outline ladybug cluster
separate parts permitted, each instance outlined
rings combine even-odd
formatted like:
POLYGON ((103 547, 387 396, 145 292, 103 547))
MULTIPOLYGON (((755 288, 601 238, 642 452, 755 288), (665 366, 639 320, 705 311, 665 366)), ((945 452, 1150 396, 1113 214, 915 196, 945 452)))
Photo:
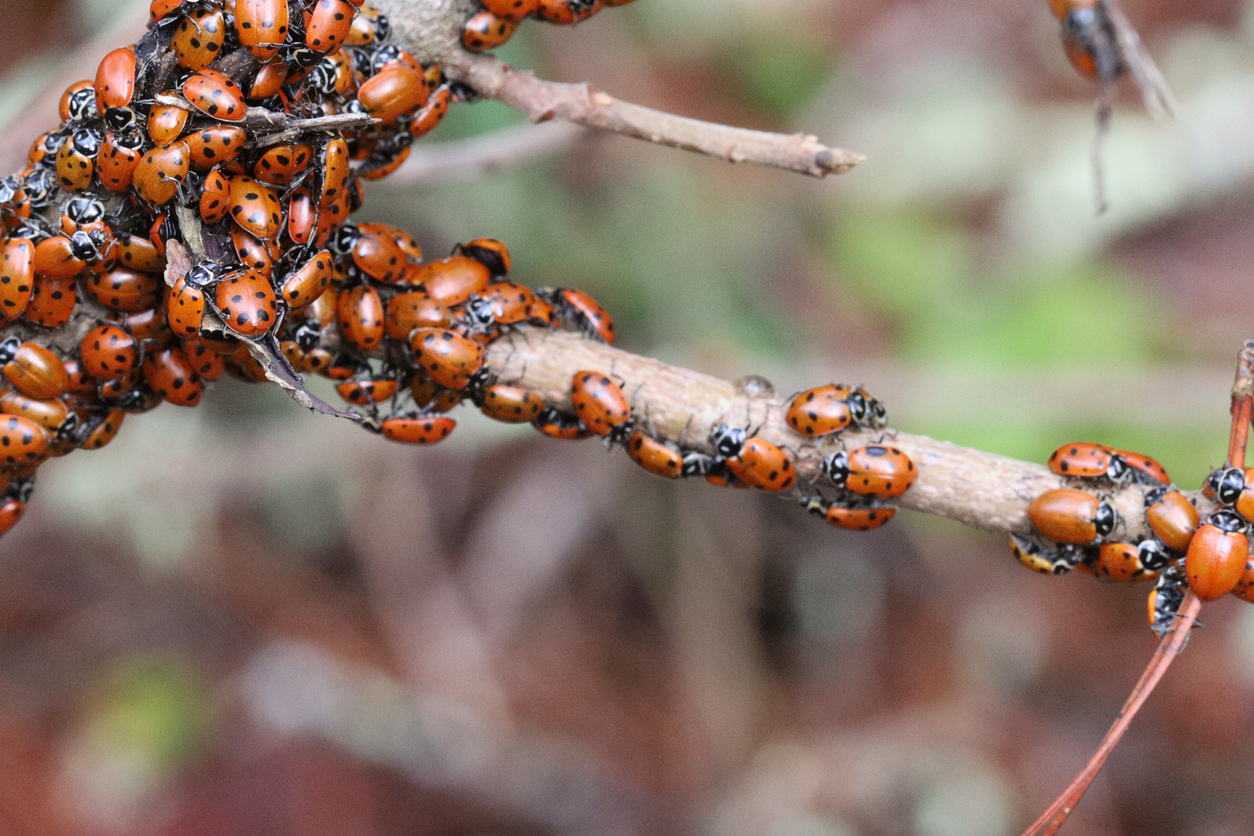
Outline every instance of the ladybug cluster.
POLYGON ((507 42, 513 35, 519 22, 528 17, 535 17, 550 23, 564 25, 573 24, 589 18, 606 6, 623 6, 633 0, 478 0, 483 9, 467 20, 462 33, 462 43, 469 50, 478 52, 496 48, 507 42))
MULTIPOLYGON (((589 369, 572 376, 569 413, 518 386, 496 381, 485 365, 487 345, 520 327, 570 328, 608 344, 615 339, 612 317, 588 294, 570 288, 531 289, 507 280, 511 258, 504 243, 486 237, 461 244, 446 258, 426 262, 413 236, 390 225, 349 220, 363 201, 362 180, 386 176, 403 162, 414 139, 430 131, 469 91, 388 42, 388 20, 358 0, 152 0, 150 29, 138 43, 106 54, 94 79, 70 84, 59 102, 61 125, 33 142, 25 170, 0 182, 0 373, 0 465, 6 478, 0 497, 0 535, 22 516, 40 463, 80 448, 99 449, 113 440, 126 416, 167 402, 193 408, 207 383, 226 373, 252 382, 309 372, 328 377, 363 426, 399 443, 436 444, 457 425, 446 413, 465 399, 499 422, 531 423, 545 435, 565 440, 599 436, 647 470, 663 477, 701 476, 713 484, 797 493, 804 507, 842 529, 877 529, 896 513, 885 501, 904 494, 918 474, 904 452, 883 442, 845 449, 840 431, 883 429, 886 410, 863 389, 834 384, 807 390, 791 399, 786 421, 806 442, 837 441, 820 468, 830 487, 800 495, 794 455, 745 426, 719 423, 700 447, 658 439, 613 378, 589 369)), ((487 4, 489 12, 571 23, 599 11, 603 0, 487 4)))
POLYGON ((1254 565, 1247 565, 1250 522, 1254 520, 1254 469, 1225 468, 1211 473, 1202 493, 1222 506, 1203 519, 1192 501, 1177 489, 1162 466, 1147 456, 1084 441, 1061 446, 1047 459, 1052 472, 1075 480, 1076 486, 1043 492, 1028 506, 1028 516, 1035 529, 1048 541, 1011 535, 1010 550, 1024 566, 1045 574, 1062 574, 1076 568, 1104 579, 1128 582, 1158 580, 1147 604, 1151 627, 1162 637, 1170 628, 1187 586, 1203 601, 1211 601, 1230 593, 1254 603, 1254 565), (1153 535, 1135 542, 1117 536, 1122 520, 1100 489, 1131 483, 1145 485, 1144 520, 1153 535))
MULTIPOLYGON (((820 473, 832 486, 831 496, 799 491, 795 458, 787 449, 758 436, 752 427, 719 422, 708 435, 708 452, 695 446, 660 439, 649 430, 647 414, 639 420, 628 397, 611 377, 596 371, 584 370, 574 373, 571 383, 572 414, 550 408, 537 415, 533 422, 545 435, 570 439, 600 436, 610 445, 625 446, 629 458, 646 471, 667 478, 700 477, 717 486, 760 489, 769 492, 795 491, 803 507, 841 529, 865 531, 878 528, 894 517, 897 508, 883 501, 903 495, 916 480, 919 473, 911 459, 898 448, 880 443, 839 450, 821 459, 820 473)), ((791 399, 785 418, 790 427, 811 442, 822 437, 836 438, 846 428, 874 430, 886 427, 886 409, 863 389, 841 384, 830 384, 800 392, 791 399)))
MULTIPOLYGON (((390 226, 347 222, 363 201, 362 180, 383 177, 403 163, 412 141, 435 128, 452 103, 470 98, 467 90, 388 42, 389 21, 360 0, 152 0, 150 29, 138 43, 108 52, 93 79, 70 84, 59 101, 60 126, 35 139, 24 171, 0 180, 0 372, 0 465, 6 477, 0 497, 0 535, 21 518, 40 462, 79 448, 100 449, 115 436, 126 415, 166 402, 197 405, 205 384, 228 372, 248 380, 266 380, 265 358, 341 378, 340 392, 353 404, 374 404, 386 389, 359 356, 412 323, 443 329, 463 317, 479 339, 501 325, 484 325, 487 317, 514 315, 506 286, 487 287, 507 254, 496 241, 469 245, 451 258, 424 265, 414 239, 390 226), (461 283, 479 296, 473 302, 446 289, 461 283)), ((386 432, 408 440, 433 438, 440 429, 386 421, 386 432)), ((557 291, 550 323, 566 310, 557 291)))

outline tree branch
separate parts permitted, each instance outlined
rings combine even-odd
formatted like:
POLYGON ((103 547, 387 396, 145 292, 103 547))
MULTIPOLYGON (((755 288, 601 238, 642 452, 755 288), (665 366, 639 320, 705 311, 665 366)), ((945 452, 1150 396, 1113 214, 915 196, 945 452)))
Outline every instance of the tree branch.
POLYGON ((811 135, 789 135, 739 128, 674 115, 616 99, 586 83, 559 83, 540 80, 531 71, 517 70, 491 56, 471 53, 460 47, 460 31, 472 12, 468 0, 379 0, 373 4, 392 21, 396 38, 422 62, 440 61, 446 74, 471 86, 482 95, 523 111, 533 123, 554 119, 618 133, 662 145, 700 153, 733 162, 746 162, 803 173, 816 177, 844 173, 865 159, 862 154, 824 145, 811 135))
POLYGON ((514 166, 531 159, 562 154, 588 134, 584 128, 570 123, 549 122, 541 124, 522 124, 470 139, 437 143, 415 144, 407 161, 395 172, 377 183, 376 188, 411 187, 415 185, 457 178, 469 178, 514 166))
MULTIPOLYGON (((536 392, 548 405, 570 410, 570 381, 577 370, 597 370, 617 377, 637 416, 641 416, 659 437, 712 453, 707 440, 711 427, 720 422, 756 428, 759 436, 792 452, 797 467, 799 486, 817 481, 822 457, 844 446, 849 448, 885 440, 909 455, 919 470, 919 480, 896 502, 903 507, 940 516, 992 532, 1027 534, 1034 532, 1025 512, 1029 503, 1043 492, 1069 484, 1046 467, 899 431, 844 431, 836 437, 812 439, 794 432, 784 421, 788 397, 748 397, 732 383, 598 343, 571 332, 527 329, 499 339, 488 348, 487 363, 500 380, 536 392)), ((1122 521, 1114 536, 1133 540, 1152 535, 1144 521, 1144 486, 1127 484, 1111 490, 1107 496, 1122 521)), ((1199 509, 1204 515, 1214 504, 1197 494, 1199 509)))
POLYGON ((866 158, 854 152, 821 144, 814 136, 800 134, 788 135, 738 128, 679 116, 619 100, 586 83, 560 83, 541 80, 528 70, 517 70, 491 56, 462 53, 444 65, 445 73, 470 85, 482 95, 521 110, 533 123, 555 119, 622 134, 662 145, 700 153, 734 162, 747 162, 817 176, 845 173, 866 158))

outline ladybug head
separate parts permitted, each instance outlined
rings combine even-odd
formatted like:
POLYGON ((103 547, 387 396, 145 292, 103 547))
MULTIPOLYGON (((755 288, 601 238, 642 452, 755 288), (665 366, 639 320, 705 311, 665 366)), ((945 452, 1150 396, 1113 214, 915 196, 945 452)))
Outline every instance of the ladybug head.
POLYGON ((1159 571, 1165 568, 1173 559, 1169 550, 1163 543, 1155 538, 1151 538, 1141 542, 1138 546, 1138 558, 1144 568, 1150 571, 1159 571))
POLYGON ((1214 496, 1216 500, 1222 504, 1230 505, 1236 502, 1245 486, 1244 472, 1237 468, 1224 468, 1212 472, 1207 479, 1206 485, 1214 496))
POLYGON ((1095 512, 1093 521, 1096 532, 1099 537, 1104 537, 1110 534, 1113 530, 1118 521, 1118 517, 1117 513, 1111 505, 1104 501, 1100 501, 1095 512))
POLYGON ((849 476, 849 462, 847 453, 842 450, 821 459, 820 469, 829 480, 839 486, 844 486, 849 476))
POLYGON ((23 478, 10 480, 4 496, 15 499, 23 503, 28 503, 33 493, 35 486, 35 475, 32 474, 23 478))
POLYGON ((187 284, 200 288, 207 288, 217 284, 223 276, 222 266, 211 260, 205 259, 199 262, 188 271, 185 276, 187 284))
POLYGON ((77 230, 70 237, 70 245, 73 255, 77 258, 89 263, 97 262, 101 257, 104 241, 98 230, 94 230, 95 234, 81 230, 77 230))
POLYGON ((75 196, 63 203, 62 212, 70 221, 76 224, 83 224, 94 223, 103 219, 105 215, 105 208, 102 202, 94 197, 82 196, 75 196))
POLYGON ((11 336, 0 341, 0 366, 4 365, 14 360, 21 344, 20 339, 15 336, 11 336))
POLYGON ((743 428, 730 426, 721 422, 710 431, 709 440, 719 455, 728 458, 738 456, 747 438, 747 431, 743 428))
POLYGON ((351 254, 361 234, 356 225, 348 222, 339 227, 329 241, 328 246, 334 254, 341 256, 347 256, 351 254))
POLYGON ((317 347, 321 341, 322 331, 319 323, 312 320, 306 320, 297 327, 294 333, 294 340, 302 351, 308 353, 317 347))

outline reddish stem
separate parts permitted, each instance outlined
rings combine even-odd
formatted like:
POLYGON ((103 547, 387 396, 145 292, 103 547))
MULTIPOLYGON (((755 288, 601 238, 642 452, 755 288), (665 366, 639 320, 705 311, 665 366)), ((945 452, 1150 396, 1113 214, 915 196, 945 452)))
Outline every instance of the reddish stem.
POLYGON ((1093 781, 1135 716, 1186 642, 1202 603, 1189 589, 1182 603, 1171 632, 1165 636, 1140 679, 1132 691, 1116 719, 1093 756, 1067 787, 1036 821, 1024 831, 1023 836, 1053 836, 1063 824, 1093 781))

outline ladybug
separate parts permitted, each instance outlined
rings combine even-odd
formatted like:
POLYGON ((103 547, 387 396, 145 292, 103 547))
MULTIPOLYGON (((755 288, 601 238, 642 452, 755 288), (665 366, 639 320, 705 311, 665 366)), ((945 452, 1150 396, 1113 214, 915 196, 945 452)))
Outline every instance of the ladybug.
POLYGON ((288 203, 287 225, 286 229, 288 238, 293 244, 300 245, 308 244, 312 242, 317 218, 317 208, 313 201, 312 195, 308 189, 302 187, 293 192, 288 203))
POLYGON ((58 438, 65 438, 78 425, 78 415, 70 411, 63 399, 33 399, 10 390, 0 396, 0 413, 24 417, 38 424, 58 438))
POLYGON ((1210 514, 1199 527, 1188 547, 1185 560, 1185 569, 1189 585, 1201 601, 1212 601, 1232 591, 1244 573, 1248 556, 1247 523, 1231 511, 1222 510, 1210 514))
POLYGON ((387 17, 371 7, 359 4, 354 4, 360 6, 360 10, 353 20, 345 44, 349 46, 367 46, 376 42, 386 41, 390 32, 390 23, 387 17))
POLYGON ((601 9, 604 4, 604 0, 538 0, 537 15, 550 24, 569 25, 588 18, 601 9))
POLYGON ((813 514, 826 520, 830 525, 844 530, 865 531, 879 529, 896 515, 896 507, 871 505, 861 506, 848 506, 837 503, 830 503, 818 496, 801 496, 800 503, 803 508, 813 514))
POLYGON ((680 478, 683 474, 683 454, 667 443, 654 439, 637 429, 631 434, 625 445, 629 458, 646 471, 665 478, 680 478))
POLYGON ((412 333, 411 346, 419 366, 423 368, 433 382, 450 389, 464 389, 471 381, 472 376, 482 368, 484 361, 484 345, 446 329, 422 329, 412 333))
POLYGON ((379 346, 385 333, 383 304, 379 292, 369 285, 359 285, 350 289, 340 291, 337 298, 337 316, 342 336, 351 347, 363 352, 371 352, 379 346))
POLYGON ((22 314, 25 319, 36 324, 50 328, 57 328, 68 322, 73 313, 77 298, 77 284, 73 276, 67 277, 55 277, 36 274, 33 284, 31 298, 22 314))
POLYGON ((235 28, 241 45, 258 60, 264 62, 274 57, 282 45, 286 42, 289 25, 288 0, 237 0, 235 7, 235 28))
POLYGON ((1178 611, 1183 602, 1187 588, 1182 567, 1174 566, 1162 572, 1155 587, 1148 596, 1148 618, 1151 628, 1161 641, 1173 629, 1178 611))
POLYGON ((108 380, 120 378, 134 368, 137 360, 137 349, 136 342, 130 334, 116 325, 104 324, 92 329, 83 338, 80 344, 80 354, 85 372, 100 380, 108 380))
POLYGON ((133 178, 133 185, 136 192, 149 203, 155 206, 163 205, 175 197, 189 170, 189 151, 186 141, 177 141, 165 146, 152 149, 141 158, 134 171, 133 178))
POLYGON ((123 108, 130 104, 134 94, 136 71, 136 57, 133 47, 122 47, 109 52, 100 62, 95 79, 94 88, 98 111, 103 114, 110 108, 123 108))
POLYGON ((324 54, 335 52, 348 36, 356 13, 353 6, 345 0, 318 0, 310 11, 305 24, 305 44, 313 51, 324 54))
POLYGON ((1245 471, 1239 468, 1225 467, 1211 472, 1204 483, 1203 494, 1223 505, 1235 505, 1246 488, 1245 471))
POLYGON ((265 276, 253 270, 245 269, 223 278, 215 287, 215 304, 222 315, 223 323, 234 332, 250 337, 260 337, 276 324, 278 319, 278 306, 271 284, 265 276))
POLYGON ((719 423, 711 431, 708 439, 718 455, 725 458, 731 458, 739 455, 748 437, 748 429, 731 426, 725 423, 719 423))
POLYGON ((407 134, 400 134, 385 144, 377 146, 366 161, 358 170, 359 177, 370 180, 375 180, 384 178, 395 172, 408 158, 411 152, 412 137, 407 134))
POLYGON ((170 403, 181 406, 194 407, 199 403, 203 390, 203 385, 183 350, 176 347, 168 347, 163 350, 149 354, 144 360, 142 366, 143 377, 158 397, 170 403))
POLYGON ((416 266, 406 272, 406 282, 410 284, 420 284, 431 297, 450 307, 464 303, 473 294, 483 291, 488 285, 491 275, 488 269, 479 262, 464 256, 451 256, 445 259, 416 266))
POLYGON ((451 322, 451 315, 447 305, 433 298, 425 290, 415 290, 397 294, 387 301, 384 325, 386 334, 396 339, 408 340, 414 330, 422 328, 447 328, 451 322))
POLYGON ((261 239, 268 240, 277 237, 282 228, 283 212, 278 194, 271 188, 246 175, 237 175, 230 178, 230 200, 229 215, 241 227, 261 239))
POLYGON ((90 129, 85 128, 74 131, 70 140, 63 143, 57 153, 56 160, 57 179, 62 188, 71 193, 81 192, 89 188, 94 173, 96 157, 100 150, 102 139, 99 133, 90 129))
POLYGON ((349 403, 360 406, 365 406, 387 400, 395 395, 398 388, 397 380, 389 378, 380 378, 376 379, 357 379, 345 381, 337 384, 336 389, 339 395, 349 403))
POLYGON ((462 43, 469 51, 480 52, 499 47, 508 41, 513 35, 518 22, 512 18, 500 17, 489 11, 482 11, 469 18, 465 24, 462 33, 462 43))
POLYGON ((582 291, 571 289, 556 288, 538 291, 536 295, 545 295, 554 307, 557 316, 560 320, 574 324, 576 328, 593 338, 612 345, 615 335, 612 318, 592 297, 582 291))
POLYGON ((251 101, 262 101, 278 94, 287 80, 290 66, 280 57, 276 58, 260 66, 248 88, 247 99, 251 101))
POLYGON ((116 437, 126 413, 123 409, 113 408, 104 413, 94 422, 88 421, 87 426, 87 432, 80 445, 81 449, 94 450, 101 449, 116 437))
POLYGON ((15 498, 7 498, 0 498, 0 537, 9 532, 20 520, 24 514, 26 504, 15 498))
POLYGON ((0 321, 11 321, 21 316, 31 298, 34 284, 34 246, 28 238, 9 238, 0 243, 0 321))
POLYGON ((1041 574, 1052 575, 1059 575, 1067 573, 1080 564, 1082 553, 1073 547, 1054 549, 1044 547, 1032 540, 1012 534, 1010 538, 1010 552, 1023 566, 1041 574))
POLYGON ((507 246, 499 240, 488 238, 480 238, 455 246, 454 254, 464 255, 478 261, 488 269, 493 278, 499 278, 507 274, 511 267, 511 260, 507 246))
POLYGON ((49 433, 35 422, 19 416, 6 415, 0 417, 0 464, 10 468, 21 465, 36 464, 45 459, 47 450, 51 440, 49 433))
POLYGON ((304 250, 292 249, 286 260, 296 265, 281 280, 279 286, 279 298, 291 309, 300 308, 313 302, 322 295, 330 283, 333 272, 332 257, 329 251, 324 249, 307 256, 304 250))
POLYGON ((485 389, 479 403, 480 411, 490 418, 506 423, 526 423, 534 421, 544 408, 544 403, 539 396, 525 389, 503 384, 495 384, 485 389))
POLYGON ((164 146, 178 139, 182 133, 190 116, 190 111, 178 105, 159 105, 152 106, 149 112, 147 122, 147 131, 150 139, 158 146, 164 146))
POLYGON ((845 384, 831 384, 803 391, 793 398, 786 413, 786 421, 796 431, 808 436, 815 437, 841 431, 851 425, 866 428, 880 428, 886 425, 886 411, 882 405, 862 389, 855 389, 845 384))
POLYGON ((224 356, 199 339, 193 338, 186 338, 183 346, 189 362, 196 373, 205 381, 212 381, 218 379, 225 369, 224 356))
POLYGON ((195 108, 209 117, 225 122, 237 122, 245 119, 247 108, 242 91, 234 81, 219 71, 207 68, 195 72, 181 83, 180 91, 185 99, 195 108))
POLYGON ((196 71, 209 67, 221 52, 225 41, 226 30, 223 12, 216 8, 193 10, 181 19, 170 40, 170 46, 180 67, 185 70, 196 71))
POLYGON ((411 385, 411 395, 416 403, 427 411, 440 413, 449 411, 460 403, 463 398, 463 392, 440 388, 420 371, 415 375, 411 385))
POLYGON ((142 137, 137 134, 127 134, 117 135, 110 133, 105 135, 95 159, 95 174, 104 187, 115 192, 127 192, 131 187, 135 170, 141 158, 142 137))
POLYGON ((88 273, 86 280, 82 282, 82 288, 87 294, 101 304, 116 311, 127 312, 136 312, 150 308, 156 301, 160 283, 159 277, 153 274, 120 268, 99 274, 88 273))
POLYGON ((1096 558, 1092 563, 1092 569, 1099 578, 1117 582, 1135 582, 1156 579, 1158 572, 1149 570, 1143 564, 1140 557, 1141 552, 1138 545, 1124 542, 1114 542, 1101 545, 1096 558))
POLYGON ((1083 491, 1065 488, 1048 491, 1035 498, 1028 507, 1028 517, 1039 532, 1055 542, 1085 545, 1110 534, 1118 521, 1117 514, 1109 503, 1083 491))
POLYGON ((352 259, 357 268, 370 277, 385 283, 395 283, 400 280, 408 263, 404 253, 386 230, 379 228, 386 226, 375 224, 359 224, 351 252, 352 259))
POLYGON ((191 132, 184 139, 188 146, 190 165, 199 170, 206 170, 219 165, 224 165, 236 159, 244 149, 247 133, 241 127, 230 125, 215 125, 191 132))
POLYGON ((402 443, 425 445, 435 444, 447 438, 456 426, 456 421, 446 416, 424 416, 413 413, 404 413, 384 419, 379 428, 385 438, 402 443))
POLYGON ((339 136, 328 139, 320 151, 316 164, 322 176, 322 186, 319 201, 320 207, 326 207, 346 193, 351 172, 349 148, 345 140, 339 136))
POLYGON ((1126 462, 1115 450, 1104 445, 1088 442, 1076 442, 1059 447, 1050 456, 1047 463, 1051 471, 1059 475, 1093 479, 1105 478, 1115 482, 1121 481, 1127 473, 1128 469, 1126 462))
POLYGON ((212 8, 221 5, 221 0, 151 0, 150 7, 150 16, 153 23, 157 23, 176 12, 188 12, 195 9, 212 8))
POLYGON ((450 105, 454 99, 453 88, 450 84, 442 84, 432 92, 427 101, 414 115, 408 124, 408 132, 413 138, 418 138, 428 133, 438 126, 448 111, 450 105))
POLYGON ((783 491, 792 487, 796 481, 796 472, 791 459, 786 452, 777 446, 763 439, 754 437, 747 440, 737 456, 726 460, 726 466, 737 479, 749 485, 771 492, 783 491))
POLYGON ((539 0, 482 0, 482 4, 487 11, 502 18, 506 18, 517 22, 537 12, 539 7, 539 0))
POLYGON ((386 67, 360 85, 357 94, 357 100, 369 115, 385 122, 390 122, 425 103, 430 93, 421 74, 401 64, 393 64, 386 67))
POLYGON ((22 342, 16 337, 9 337, 0 342, 0 369, 8 381, 21 393, 36 399, 55 399, 66 393, 69 387, 69 379, 61 359, 46 348, 34 342, 22 342))
POLYGON ((307 87, 326 96, 350 97, 357 88, 357 80, 351 59, 346 51, 337 51, 323 59, 310 70, 305 81, 307 87))
POLYGON ((1130 451, 1120 450, 1113 451, 1122 458, 1129 469, 1128 475, 1141 483, 1151 485, 1171 485, 1171 478, 1162 466, 1154 459, 1146 455, 1130 451))
POLYGON ((577 440, 591 437, 593 434, 577 416, 551 408, 542 411, 532 423, 535 428, 545 435, 562 440, 577 440))
POLYGON ((267 242, 263 242, 241 228, 236 227, 231 230, 230 235, 232 246, 239 263, 245 267, 259 272, 268 279, 273 271, 274 258, 267 242))
POLYGON ((170 328, 176 336, 185 337, 198 336, 203 321, 205 306, 205 290, 217 282, 217 276, 206 266, 197 266, 184 275, 178 278, 170 290, 167 307, 167 320, 170 328))
MULTIPOLYGON (((66 125, 72 122, 81 122, 96 116, 100 111, 97 106, 96 95, 93 82, 89 80, 82 80, 69 85, 65 90, 60 98, 58 111, 62 125, 66 125)), ((32 164, 37 161, 31 160, 32 164)))
POLYGON ((253 176, 259 181, 268 185, 285 187, 291 185, 296 178, 308 168, 312 159, 313 149, 307 144, 280 144, 269 148, 259 157, 253 168, 253 176))
POLYGON ((603 374, 593 371, 577 371, 572 378, 571 398, 576 414, 588 429, 605 438, 611 443, 624 443, 634 428, 630 405, 618 384, 603 374))
POLYGON ((203 221, 210 224, 218 222, 226 218, 231 206, 230 181, 218 168, 214 168, 205 177, 202 187, 202 192, 199 202, 199 212, 203 221))
POLYGON ((869 445, 857 448, 849 452, 841 451, 824 458, 821 463, 822 472, 838 487, 863 495, 871 495, 883 499, 903 495, 918 478, 918 471, 909 457, 898 448, 881 445, 869 445))
POLYGON ((479 296, 488 304, 493 322, 499 326, 507 326, 525 322, 530 318, 535 299, 531 289, 511 282, 498 282, 487 286, 479 296))
POLYGON ((1170 548, 1179 552, 1185 552, 1198 527, 1200 520, 1198 511, 1190 501, 1181 493, 1173 488, 1158 488, 1148 492, 1145 497, 1145 514, 1147 522, 1157 538, 1170 548))

